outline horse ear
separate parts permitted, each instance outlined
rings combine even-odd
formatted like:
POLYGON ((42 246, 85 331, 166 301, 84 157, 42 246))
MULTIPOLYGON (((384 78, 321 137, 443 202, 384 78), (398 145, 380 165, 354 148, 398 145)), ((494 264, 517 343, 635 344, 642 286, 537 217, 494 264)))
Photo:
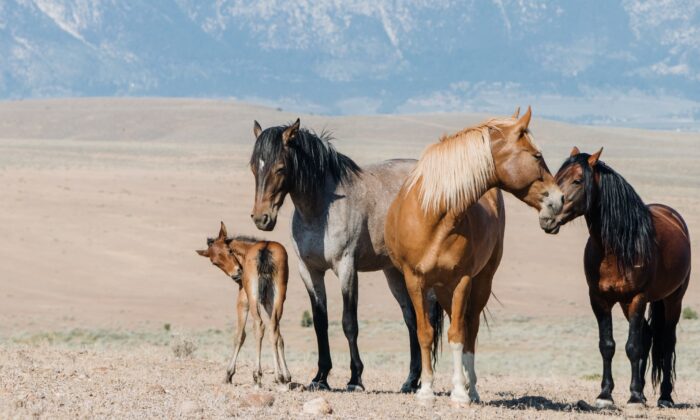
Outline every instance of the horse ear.
POLYGON ((599 160, 602 152, 603 151, 603 147, 601 147, 600 150, 591 155, 588 159, 588 162, 591 167, 595 166, 599 160))
POLYGON ((528 128, 531 118, 532 111, 530 106, 528 106, 528 108, 525 114, 520 118, 516 124, 516 125, 520 132, 523 132, 528 129, 528 128))
POLYGON ((300 120, 298 117, 297 120, 283 132, 282 137, 283 142, 285 146, 289 145, 293 142, 297 135, 300 127, 300 120))
POLYGON ((255 138, 257 139, 260 135, 262 131, 262 129, 259 123, 255 120, 254 123, 254 130, 253 130, 255 138))
POLYGON ((220 230, 218 237, 218 239, 223 240, 225 240, 227 237, 227 230, 225 225, 223 221, 221 221, 220 230))
POLYGON ((577 146, 574 146, 571 151, 570 153, 570 157, 572 157, 576 155, 580 154, 580 151, 577 146))
POLYGON ((515 119, 519 118, 520 111, 520 107, 518 106, 512 116, 513 119, 515 119))
POLYGON ((200 255, 201 256, 209 258, 209 254, 208 249, 206 250, 196 250, 196 253, 200 255))

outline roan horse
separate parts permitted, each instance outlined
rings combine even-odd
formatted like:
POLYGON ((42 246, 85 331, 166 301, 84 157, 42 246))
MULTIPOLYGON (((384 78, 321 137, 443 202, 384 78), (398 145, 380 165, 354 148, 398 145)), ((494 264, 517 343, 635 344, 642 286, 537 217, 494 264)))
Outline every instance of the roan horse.
POLYGON ((261 359, 261 348, 265 328, 261 315, 264 310, 269 318, 270 337, 275 363, 275 382, 288 383, 291 379, 284 354, 284 343, 279 327, 286 295, 288 276, 287 254, 285 248, 277 242, 263 241, 244 236, 228 237, 225 225, 222 221, 218 238, 208 238, 207 249, 195 251, 200 255, 210 259, 211 263, 219 268, 239 285, 237 308, 237 326, 234 353, 228 366, 225 382, 231 383, 236 370, 236 364, 239 353, 245 339, 245 326, 249 310, 252 315, 257 342, 256 353, 256 368, 253 373, 254 383, 259 386, 262 378, 261 359))
POLYGON ((564 224, 580 216, 585 216, 590 235, 584 252, 584 268, 589 290, 590 302, 599 326, 599 346, 603 361, 603 375, 600 394, 595 402, 599 406, 611 406, 613 402, 611 394, 614 386, 611 369, 611 363, 615 350, 611 311, 614 304, 619 302, 630 324, 626 352, 631 364, 631 394, 628 404, 644 404, 645 373, 650 349, 652 358, 652 382, 654 386, 661 380, 659 407, 669 407, 674 404, 671 396, 675 374, 675 362, 676 326, 680 317, 683 297, 689 284, 691 261, 689 232, 680 214, 670 207, 659 204, 646 205, 626 180, 600 160, 602 149, 592 155, 582 153, 575 147, 555 178, 566 197, 560 223, 564 224), (648 320, 644 317, 647 303, 651 303, 648 320))
POLYGON ((540 226, 547 232, 556 227, 555 218, 562 209, 563 197, 547 167, 540 151, 534 144, 528 128, 532 112, 529 108, 524 116, 518 120, 518 110, 512 118, 493 119, 446 137, 427 148, 391 206, 387 218, 385 236, 392 260, 405 276, 406 284, 416 312, 422 359, 421 387, 416 397, 430 400, 434 395, 432 389, 433 373, 430 348, 435 333, 429 322, 426 301, 429 289, 433 288, 440 303, 450 317, 448 338, 454 361, 452 400, 459 403, 479 401, 474 366, 475 342, 479 327, 479 318, 491 293, 492 280, 502 256, 505 221, 503 198, 499 188, 507 191, 539 211, 540 226), (469 376, 469 395, 466 391, 465 368, 469 376))
MULTIPOLYGON (((411 355, 409 376, 401 389, 405 393, 417 389, 421 367, 414 312, 401 273, 394 268, 388 256, 384 241, 384 223, 388 207, 416 160, 391 160, 361 168, 348 157, 336 151, 329 141, 330 137, 326 134, 317 135, 300 127, 298 118, 294 124, 269 128, 263 131, 258 123, 254 123, 255 146, 249 163, 256 180, 255 201, 251 216, 259 229, 267 231, 274 229, 278 211, 288 193, 295 206, 291 227, 294 247, 299 259, 299 271, 310 297, 318 349, 318 371, 311 383, 311 389, 329 389, 327 378, 332 366, 328 337, 328 316, 324 275, 327 270, 332 269, 340 281, 343 298, 342 327, 349 344, 351 360, 351 377, 347 386, 348 390, 364 389, 361 377, 363 368, 357 344, 358 330, 357 308, 358 302, 358 271, 384 271, 390 289, 400 306, 409 332, 411 355)), ((433 299, 440 319, 434 319, 435 325, 440 325, 442 311, 433 299)))

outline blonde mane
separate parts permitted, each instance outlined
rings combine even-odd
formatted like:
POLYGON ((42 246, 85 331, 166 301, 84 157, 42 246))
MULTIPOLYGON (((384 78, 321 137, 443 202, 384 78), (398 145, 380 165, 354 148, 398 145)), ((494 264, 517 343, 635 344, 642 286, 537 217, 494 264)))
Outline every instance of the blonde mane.
POLYGON ((428 146, 421 156, 416 166, 407 179, 405 191, 412 190, 421 180, 419 196, 424 212, 438 211, 442 209, 461 212, 479 199, 495 176, 495 166, 492 155, 490 129, 500 131, 504 128, 512 126, 518 121, 514 118, 505 118, 501 119, 492 119, 449 136, 443 136, 439 142, 428 146))

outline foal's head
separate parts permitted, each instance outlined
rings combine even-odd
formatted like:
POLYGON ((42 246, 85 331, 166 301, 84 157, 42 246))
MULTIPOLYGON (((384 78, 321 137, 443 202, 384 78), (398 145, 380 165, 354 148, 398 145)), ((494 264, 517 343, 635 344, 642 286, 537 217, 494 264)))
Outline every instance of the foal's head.
POLYGON ((208 238, 207 242, 208 248, 205 250, 197 250, 196 252, 201 256, 209 258, 212 264, 218 267, 228 276, 238 283, 241 281, 243 271, 242 267, 231 246, 231 240, 227 238, 227 229, 222 221, 220 231, 217 238, 208 238))
POLYGON ((491 131, 491 147, 495 168, 495 173, 499 186, 514 195, 519 199, 539 211, 539 220, 541 228, 548 233, 557 233, 559 228, 556 220, 563 207, 563 195, 550 172, 539 148, 533 143, 529 127, 531 116, 531 110, 529 107, 527 111, 520 119, 518 110, 513 116, 514 123, 502 124, 495 123, 497 129, 491 131))

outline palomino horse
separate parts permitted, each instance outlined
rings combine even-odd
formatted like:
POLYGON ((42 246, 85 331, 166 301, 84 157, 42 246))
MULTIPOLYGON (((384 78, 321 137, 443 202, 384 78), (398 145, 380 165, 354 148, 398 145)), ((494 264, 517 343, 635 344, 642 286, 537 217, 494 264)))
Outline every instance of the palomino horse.
POLYGON ((209 258, 212 264, 219 268, 239 285, 237 308, 237 327, 234 353, 228 366, 225 381, 230 384, 235 373, 238 355, 245 339, 245 327, 249 309, 254 321, 254 329, 257 341, 256 366, 253 376, 255 384, 259 385, 262 377, 261 362, 261 350, 265 327, 261 315, 263 308, 269 318, 270 337, 275 363, 275 382, 288 383, 291 379, 284 354, 284 344, 279 326, 283 311, 288 278, 287 254, 285 248, 277 242, 259 240, 244 236, 228 237, 225 225, 222 221, 218 238, 209 238, 207 241, 208 249, 195 251, 200 255, 209 258))
POLYGON ((394 268, 388 256, 384 242, 384 220, 391 200, 397 193, 403 181, 415 164, 415 160, 392 160, 361 168, 348 157, 337 152, 331 144, 327 134, 318 135, 301 128, 298 118, 294 124, 269 128, 263 131, 258 123, 254 123, 255 147, 249 163, 256 180, 255 202, 251 216, 259 229, 267 231, 274 229, 278 211, 288 193, 295 206, 291 227, 295 250, 299 258, 299 271, 310 297, 318 349, 318 371, 311 383, 311 388, 329 389, 327 378, 332 366, 328 337, 327 303, 324 276, 327 270, 332 269, 340 281, 343 298, 342 326, 350 347, 351 373, 348 389, 364 389, 361 378, 363 367, 357 344, 358 330, 357 308, 358 302, 358 271, 370 271, 383 270, 392 293, 400 305, 409 333, 411 352, 410 372, 401 390, 407 392, 417 389, 421 367, 414 312, 401 273, 394 268))
POLYGON ((525 115, 518 120, 518 112, 511 118, 493 119, 446 137, 427 148, 391 206, 387 218, 385 236, 392 260, 403 273, 416 312, 422 359, 421 387, 417 396, 425 399, 433 398, 433 374, 430 349, 434 336, 425 304, 429 289, 433 288, 440 303, 450 317, 448 340, 454 357, 454 369, 452 399, 457 402, 479 402, 474 365, 475 340, 478 332, 480 315, 491 293, 492 279, 501 260, 505 222, 503 199, 499 188, 506 190, 539 211, 540 227, 549 232, 556 226, 555 218, 562 209, 563 197, 547 167, 539 149, 533 143, 528 128, 532 112, 529 108, 525 115), (464 369, 469 373, 469 393, 467 397, 464 369))
POLYGON ((623 177, 599 160, 602 150, 592 155, 581 153, 575 146, 569 158, 557 173, 556 179, 565 196, 565 203, 560 222, 561 225, 584 214, 590 234, 584 252, 584 269, 589 289, 590 302, 599 326, 599 346, 603 361, 603 376, 600 394, 595 402, 599 407, 612 405, 613 382, 611 364, 615 349, 611 310, 619 302, 630 325, 626 351, 631 363, 631 396, 627 404, 644 404, 645 373, 650 349, 652 357, 652 382, 655 387, 661 377, 659 407, 669 407, 674 404, 671 395, 675 373, 676 326, 680 317, 683 297, 689 284, 691 261, 689 232, 680 214, 670 207, 659 204, 645 205, 633 188, 623 177), (651 302, 648 321, 644 316, 647 304, 651 302))

